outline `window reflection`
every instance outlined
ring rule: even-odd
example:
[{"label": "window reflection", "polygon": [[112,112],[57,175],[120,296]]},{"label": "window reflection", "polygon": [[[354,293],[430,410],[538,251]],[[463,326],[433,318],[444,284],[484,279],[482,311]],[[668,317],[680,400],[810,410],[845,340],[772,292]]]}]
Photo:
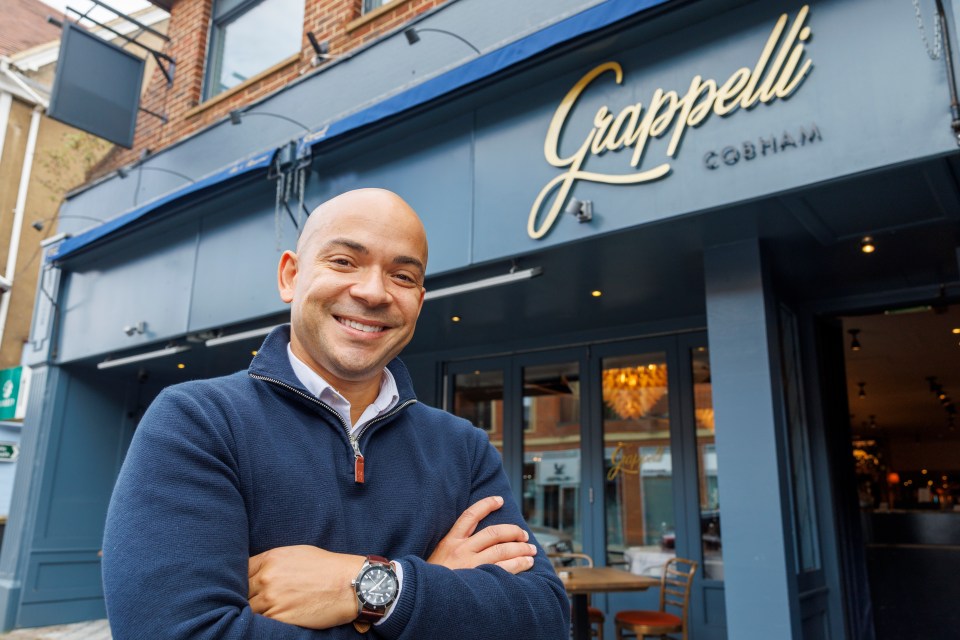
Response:
[{"label": "window reflection", "polygon": [[548,552],[582,550],[580,503],[580,483],[581,460],[579,367],[576,362],[525,367],[523,375],[524,464],[523,469],[523,513],[538,539]]},{"label": "window reflection", "polygon": [[712,389],[709,360],[709,353],[707,347],[698,347],[692,351],[691,363],[693,372],[694,392],[694,409],[696,425],[698,460],[698,479],[700,502],[700,512],[701,540],[704,564],[704,576],[708,579],[723,580],[722,546],[720,524],[720,510],[717,456],[715,446],[715,428],[712,399]]},{"label": "window reflection", "polygon": [[675,539],[667,366],[665,353],[658,353],[605,358],[602,365],[603,431],[606,480],[605,486],[606,542],[608,564],[622,564],[635,573],[659,575],[661,564],[674,555]]},{"label": "window reflection", "polygon": [[239,84],[286,58],[300,51],[303,24],[304,0],[263,0],[259,2],[237,3],[242,6],[237,10],[223,8],[231,4],[221,0],[217,6],[217,17],[213,28],[214,46],[212,53],[212,68],[214,72],[208,93],[210,97]]},{"label": "window reflection", "polygon": [[485,371],[477,371],[464,374],[457,374],[454,378],[454,396],[452,413],[468,420],[478,427],[488,432],[491,443],[503,454],[503,434],[502,430],[503,414],[504,375],[501,370]]}]

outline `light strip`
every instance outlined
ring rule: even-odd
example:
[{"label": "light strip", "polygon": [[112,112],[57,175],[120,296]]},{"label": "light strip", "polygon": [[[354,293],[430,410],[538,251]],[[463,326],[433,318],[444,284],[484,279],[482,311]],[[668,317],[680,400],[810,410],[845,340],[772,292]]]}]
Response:
[{"label": "light strip", "polygon": [[540,275],[544,272],[541,266],[513,272],[504,275],[487,278],[468,283],[435,290],[428,290],[424,296],[424,300],[429,300],[502,285],[521,280],[529,279]]},{"label": "light strip", "polygon": [[104,369],[121,366],[126,364],[158,358],[183,352],[189,350],[190,346],[182,345],[184,346],[173,346],[158,350],[121,358],[105,360],[97,364],[97,369]]},{"label": "light strip", "polygon": [[267,327],[259,328],[233,334],[212,338],[205,341],[205,346],[210,347],[226,344],[243,340],[254,337],[263,336],[268,334],[279,325],[274,325]]}]

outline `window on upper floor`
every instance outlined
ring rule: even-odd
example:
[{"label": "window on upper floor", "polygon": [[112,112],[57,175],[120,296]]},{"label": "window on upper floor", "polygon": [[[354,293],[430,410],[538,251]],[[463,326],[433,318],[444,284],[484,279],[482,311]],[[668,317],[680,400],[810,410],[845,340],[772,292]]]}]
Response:
[{"label": "window on upper floor", "polygon": [[396,0],[363,0],[362,12],[365,14],[370,12],[383,6],[390,4]]},{"label": "window on upper floor", "polygon": [[204,97],[210,98],[243,82],[300,51],[301,47],[304,15],[304,0],[215,0],[208,67]]}]

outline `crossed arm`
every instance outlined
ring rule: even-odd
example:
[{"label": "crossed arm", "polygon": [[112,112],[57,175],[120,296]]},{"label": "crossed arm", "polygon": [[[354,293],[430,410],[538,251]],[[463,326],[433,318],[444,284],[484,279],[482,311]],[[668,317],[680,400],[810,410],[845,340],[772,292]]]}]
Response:
[{"label": "crossed arm", "polygon": [[[356,599],[350,585],[364,562],[364,556],[330,552],[314,546],[300,545],[273,549],[249,558],[249,601],[253,612],[286,623],[313,629],[325,629],[349,623],[357,617]],[[452,569],[470,569],[486,564],[494,564],[514,575],[532,568],[537,551],[536,546],[528,542],[529,536],[523,528],[512,524],[498,524],[476,531],[480,521],[504,505],[500,496],[491,496],[476,502],[461,515],[427,560],[430,563]]]}]

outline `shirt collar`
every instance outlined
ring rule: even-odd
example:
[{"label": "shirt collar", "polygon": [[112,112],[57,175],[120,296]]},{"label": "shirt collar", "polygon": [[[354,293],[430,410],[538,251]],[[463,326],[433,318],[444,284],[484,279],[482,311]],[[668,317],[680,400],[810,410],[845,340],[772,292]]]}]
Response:
[{"label": "shirt collar", "polygon": [[[332,406],[350,423],[349,416],[350,403],[321,376],[317,373],[293,353],[289,341],[287,347],[287,354],[294,373],[306,390],[319,399],[325,401]],[[399,402],[399,391],[393,374],[385,366],[381,379],[378,395],[371,406],[375,408],[374,417],[381,415],[394,407]],[[345,408],[345,412],[340,409]]]}]

